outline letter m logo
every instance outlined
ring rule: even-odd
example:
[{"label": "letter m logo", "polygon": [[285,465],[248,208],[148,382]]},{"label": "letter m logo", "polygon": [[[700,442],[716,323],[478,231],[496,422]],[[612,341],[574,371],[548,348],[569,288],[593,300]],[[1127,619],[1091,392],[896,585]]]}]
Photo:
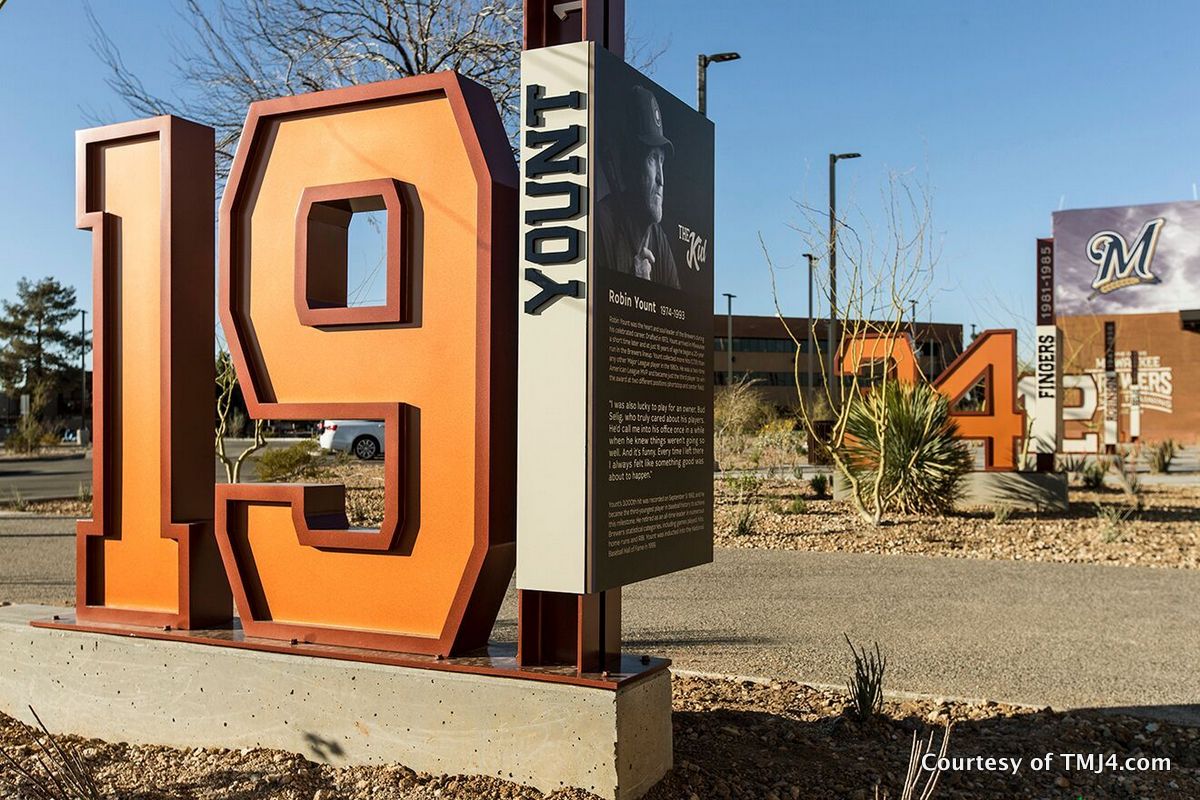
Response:
[{"label": "letter m logo", "polygon": [[1157,243],[1166,219],[1159,217],[1146,222],[1131,247],[1120,233],[1110,230],[1101,231],[1093,235],[1087,245],[1087,257],[1097,268],[1097,274],[1092,283],[1093,292],[1088,299],[1099,294],[1106,294],[1126,286],[1147,283],[1159,283],[1160,279],[1152,274],[1151,267]]}]

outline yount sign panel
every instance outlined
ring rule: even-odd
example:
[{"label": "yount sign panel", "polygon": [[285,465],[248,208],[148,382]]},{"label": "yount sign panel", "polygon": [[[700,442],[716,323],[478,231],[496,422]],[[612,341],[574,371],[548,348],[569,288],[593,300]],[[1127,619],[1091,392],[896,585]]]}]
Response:
[{"label": "yount sign panel", "polygon": [[713,291],[713,127],[709,121],[600,46],[584,42],[523,52],[522,174],[518,418],[518,587],[579,594],[597,592],[712,560],[712,402],[710,334]]}]

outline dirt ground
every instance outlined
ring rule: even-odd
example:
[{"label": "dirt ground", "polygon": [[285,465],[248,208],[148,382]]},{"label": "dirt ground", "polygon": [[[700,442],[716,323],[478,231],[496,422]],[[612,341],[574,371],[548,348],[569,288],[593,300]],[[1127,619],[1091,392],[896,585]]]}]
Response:
[{"label": "dirt ground", "polygon": [[806,484],[796,481],[762,481],[756,490],[752,480],[718,480],[715,513],[716,545],[728,547],[876,553],[900,553],[958,557],[1193,568],[1200,568],[1200,486],[1147,486],[1142,489],[1141,509],[1119,489],[1093,490],[1070,487],[1070,509],[1066,513],[1014,511],[1007,517],[990,508],[968,508],[947,517],[891,515],[878,528],[862,520],[847,503],[815,498]]},{"label": "dirt ground", "polygon": [[[942,774],[936,798],[1149,798],[1167,800],[1200,797],[1200,730],[1091,711],[1061,713],[988,703],[967,704],[929,700],[889,700],[878,719],[863,725],[844,713],[845,695],[790,682],[762,683],[675,676],[673,692],[675,767],[648,796],[649,800],[846,798],[853,800],[900,797],[914,732],[940,745],[947,721],[953,722],[947,756],[1023,758],[1016,775],[973,771]],[[403,800],[548,797],[535,790],[494,778],[418,774],[398,764],[380,767],[333,767],[280,751],[252,750],[172,749],[60,737],[79,756],[102,796],[148,800],[177,798],[322,800],[384,798]],[[1126,758],[1153,757],[1170,759],[1169,770],[1120,772],[1068,769],[1059,754],[1049,769],[1031,771],[1029,759],[1049,753],[1113,754],[1123,767]],[[32,770],[36,749],[29,728],[0,714],[0,748]],[[10,766],[0,766],[0,796],[21,797],[20,780]],[[587,800],[594,796],[578,790],[562,790],[548,796],[557,800]]]}]

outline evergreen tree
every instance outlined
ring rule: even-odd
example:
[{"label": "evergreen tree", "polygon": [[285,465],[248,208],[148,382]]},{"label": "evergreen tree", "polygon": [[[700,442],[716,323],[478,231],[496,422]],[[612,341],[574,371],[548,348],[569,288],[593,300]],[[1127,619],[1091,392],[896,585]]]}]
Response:
[{"label": "evergreen tree", "polygon": [[33,414],[39,415],[58,393],[72,389],[78,381],[78,358],[81,347],[90,344],[86,336],[68,331],[68,325],[78,314],[75,289],[61,284],[53,278],[45,278],[34,283],[23,277],[18,283],[16,302],[0,301],[0,339],[6,343],[0,353],[0,384],[7,393],[17,395],[26,393],[30,394]]}]

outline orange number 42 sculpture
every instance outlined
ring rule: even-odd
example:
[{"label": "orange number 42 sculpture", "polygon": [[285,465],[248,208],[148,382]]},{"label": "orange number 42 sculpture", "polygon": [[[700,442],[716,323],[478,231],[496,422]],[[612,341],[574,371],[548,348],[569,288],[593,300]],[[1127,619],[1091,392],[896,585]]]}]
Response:
[{"label": "orange number 42 sculpture", "polygon": [[[249,636],[449,656],[485,644],[514,566],[515,393],[516,169],[495,105],[486,89],[450,72],[256,103],[251,107],[220,209],[218,310],[249,411],[257,419],[368,418],[385,420],[385,517],[379,531],[349,528],[342,486],[275,484],[214,486],[212,443],[214,330],[212,209],[214,196],[213,131],[171,116],[84,131],[78,134],[78,225],[92,230],[96,296],[94,517],[78,524],[78,621],[192,628],[229,623],[234,606]],[[380,307],[347,307],[346,232],[353,212],[386,210],[387,299]]]}]

